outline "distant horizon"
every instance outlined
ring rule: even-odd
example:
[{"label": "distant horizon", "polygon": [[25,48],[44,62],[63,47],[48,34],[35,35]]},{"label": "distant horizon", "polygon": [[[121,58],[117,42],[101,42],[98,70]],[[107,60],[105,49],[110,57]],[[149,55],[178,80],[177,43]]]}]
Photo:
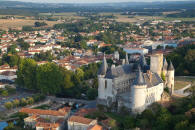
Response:
[{"label": "distant horizon", "polygon": [[147,3],[158,2],[181,2],[194,1],[192,0],[101,0],[97,1],[91,0],[41,0],[43,1],[37,0],[0,0],[1,1],[12,1],[25,2],[40,3],[64,3],[79,4],[93,4],[108,3],[119,3],[128,2],[132,2],[141,3],[141,2],[145,3],[149,2]]}]

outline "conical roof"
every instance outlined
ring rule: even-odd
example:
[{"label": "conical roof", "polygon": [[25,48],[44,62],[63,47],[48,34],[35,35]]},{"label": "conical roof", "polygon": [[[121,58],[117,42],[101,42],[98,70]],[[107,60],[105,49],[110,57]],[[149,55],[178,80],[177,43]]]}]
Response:
[{"label": "conical roof", "polygon": [[168,70],[174,70],[174,68],[172,63],[171,60],[168,68]]},{"label": "conical roof", "polygon": [[138,75],[136,84],[139,85],[145,85],[146,83],[145,82],[145,78],[144,80],[143,74],[141,70],[141,68],[142,67],[138,66]]},{"label": "conical roof", "polygon": [[163,69],[166,70],[167,70],[168,66],[168,64],[165,58],[163,64]]},{"label": "conical roof", "polygon": [[128,64],[129,64],[128,54],[126,52],[126,56],[125,63]]},{"label": "conical roof", "polygon": [[108,67],[107,61],[106,60],[105,55],[104,53],[103,61],[101,66],[98,72],[98,75],[105,75],[107,71]]}]

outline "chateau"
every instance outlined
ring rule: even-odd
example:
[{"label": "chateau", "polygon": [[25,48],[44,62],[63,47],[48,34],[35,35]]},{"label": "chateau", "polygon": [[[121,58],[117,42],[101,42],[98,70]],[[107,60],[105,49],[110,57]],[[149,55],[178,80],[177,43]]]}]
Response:
[{"label": "chateau", "polygon": [[161,100],[165,87],[168,87],[170,94],[173,94],[174,86],[174,69],[172,63],[168,65],[167,60],[163,58],[163,54],[152,54],[150,57],[150,65],[147,65],[144,55],[140,56],[138,61],[133,63],[129,63],[128,55],[126,53],[126,58],[121,65],[117,66],[113,65],[110,68],[108,65],[105,56],[104,56],[102,64],[98,72],[98,103],[105,106],[114,108],[119,111],[123,106],[133,113],[140,113],[146,109],[150,105],[153,103]]}]

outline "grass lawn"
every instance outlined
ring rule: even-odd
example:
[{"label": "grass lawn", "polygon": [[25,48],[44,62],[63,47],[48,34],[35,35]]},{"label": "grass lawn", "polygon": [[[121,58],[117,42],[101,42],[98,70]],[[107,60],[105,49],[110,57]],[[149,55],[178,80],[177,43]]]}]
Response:
[{"label": "grass lawn", "polygon": [[195,81],[195,78],[191,77],[175,77],[175,90],[177,90],[185,87],[190,84],[194,81]]},{"label": "grass lawn", "polygon": [[115,120],[116,120],[116,122],[122,123],[124,120],[125,116],[117,114],[118,113],[108,113],[107,111],[106,116],[111,118]]}]

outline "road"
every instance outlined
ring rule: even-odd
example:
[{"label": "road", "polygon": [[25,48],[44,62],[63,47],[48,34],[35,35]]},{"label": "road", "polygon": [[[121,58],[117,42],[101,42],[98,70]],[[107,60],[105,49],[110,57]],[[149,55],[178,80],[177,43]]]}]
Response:
[{"label": "road", "polygon": [[185,87],[181,89],[177,90],[174,91],[174,95],[177,96],[181,97],[185,97],[190,95],[190,92],[185,92],[185,90],[191,87],[191,84],[190,84]]}]

